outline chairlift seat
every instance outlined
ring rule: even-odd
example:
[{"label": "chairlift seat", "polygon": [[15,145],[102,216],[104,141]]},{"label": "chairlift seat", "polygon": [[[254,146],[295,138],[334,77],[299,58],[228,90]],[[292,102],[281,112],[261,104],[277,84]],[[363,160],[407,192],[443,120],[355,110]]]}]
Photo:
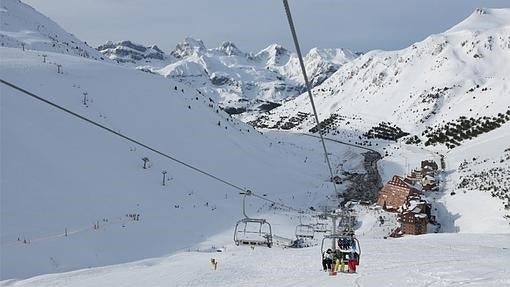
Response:
[{"label": "chairlift seat", "polygon": [[[353,230],[349,230],[331,234],[327,234],[323,237],[321,245],[321,253],[324,257],[325,248],[324,243],[326,239],[334,240],[335,244],[335,250],[339,250],[342,253],[349,253],[349,254],[353,253],[355,257],[356,261],[356,265],[358,265],[361,257],[361,247],[359,241],[355,236]],[[351,243],[348,248],[341,248],[337,246],[339,240],[344,240],[346,239],[350,240]]]},{"label": "chairlift seat", "polygon": [[296,238],[300,239],[301,238],[309,238],[313,239],[314,237],[314,227],[310,225],[302,224],[300,224],[296,226],[295,233]]},{"label": "chairlift seat", "polygon": [[273,241],[273,237],[272,233],[271,226],[267,220],[265,219],[243,218],[236,223],[234,235],[234,241],[236,245],[264,245],[272,248]]}]

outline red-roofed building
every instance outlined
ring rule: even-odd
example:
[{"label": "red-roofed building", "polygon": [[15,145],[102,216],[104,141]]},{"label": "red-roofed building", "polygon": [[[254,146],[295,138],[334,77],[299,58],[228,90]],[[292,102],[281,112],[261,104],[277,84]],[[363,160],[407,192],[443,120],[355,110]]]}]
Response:
[{"label": "red-roofed building", "polygon": [[401,177],[397,176],[393,176],[393,178],[383,187],[379,193],[377,204],[389,210],[397,210],[404,205],[408,197],[412,195],[419,195],[420,191],[412,185],[404,181]]},{"label": "red-roofed building", "polygon": [[428,218],[425,213],[415,213],[412,211],[405,211],[399,215],[399,220],[401,224],[401,231],[405,234],[418,235],[427,233],[427,228]]},{"label": "red-roofed building", "polygon": [[419,196],[409,196],[403,208],[402,214],[399,214],[399,221],[401,224],[401,230],[403,234],[419,235],[427,232],[427,224],[431,221],[432,217],[431,212],[431,204]]}]

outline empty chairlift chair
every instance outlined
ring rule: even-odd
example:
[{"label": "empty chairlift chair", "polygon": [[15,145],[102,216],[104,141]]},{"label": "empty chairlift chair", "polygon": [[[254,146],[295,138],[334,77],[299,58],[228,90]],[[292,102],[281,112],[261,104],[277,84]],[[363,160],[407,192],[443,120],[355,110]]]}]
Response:
[{"label": "empty chairlift chair", "polygon": [[[324,222],[319,222],[319,218],[318,217],[316,223],[311,224],[314,230],[314,232],[324,233],[328,231],[328,224]],[[320,217],[322,221],[322,219],[324,218]]]},{"label": "empty chairlift chair", "polygon": [[322,223],[318,222],[318,223],[313,224],[314,232],[326,233],[328,230],[328,225],[326,223]]},{"label": "empty chairlift chair", "polygon": [[243,193],[243,212],[244,218],[238,221],[236,224],[234,232],[234,241],[236,245],[260,245],[270,247],[272,247],[273,243],[273,238],[272,229],[270,223],[265,219],[261,219],[251,218],[246,215],[245,202],[247,196],[251,195],[251,191],[246,191],[248,192]]},{"label": "empty chairlift chair", "polygon": [[308,238],[313,239],[314,237],[314,227],[310,225],[302,224],[300,224],[296,226],[295,234],[296,238],[300,239],[301,238]]},{"label": "empty chairlift chair", "polygon": [[295,233],[296,238],[299,239],[303,239],[307,238],[312,239],[314,238],[314,227],[311,225],[307,224],[303,224],[300,216],[300,224],[296,226]]}]

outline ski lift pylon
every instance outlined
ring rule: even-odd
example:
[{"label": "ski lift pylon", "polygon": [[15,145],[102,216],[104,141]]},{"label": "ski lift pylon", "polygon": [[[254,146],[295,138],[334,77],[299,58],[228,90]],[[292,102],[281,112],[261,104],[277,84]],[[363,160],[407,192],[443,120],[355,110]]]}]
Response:
[{"label": "ski lift pylon", "polygon": [[261,245],[266,246],[270,248],[273,244],[273,238],[272,229],[270,223],[265,219],[261,219],[251,218],[247,216],[245,203],[246,201],[246,197],[251,195],[251,191],[248,191],[241,193],[243,196],[243,207],[242,209],[244,218],[237,221],[234,232],[234,241],[236,245]]}]

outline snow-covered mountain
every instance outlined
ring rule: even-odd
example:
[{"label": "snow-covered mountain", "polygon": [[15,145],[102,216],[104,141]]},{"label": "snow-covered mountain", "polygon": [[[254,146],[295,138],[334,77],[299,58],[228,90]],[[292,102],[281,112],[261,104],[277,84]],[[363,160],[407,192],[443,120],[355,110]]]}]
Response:
[{"label": "snow-covered mountain", "polygon": [[[101,131],[1,84],[1,135],[2,173],[1,244],[2,278],[25,277],[37,274],[119,263],[168,254],[197,244],[220,230],[230,229],[241,214],[239,192],[135,145]],[[224,179],[274,199],[302,208],[323,203],[332,191],[325,182],[328,177],[320,155],[319,146],[301,147],[270,139],[248,125],[230,117],[204,94],[172,80],[113,64],[48,52],[46,64],[38,51],[23,51],[18,48],[0,48],[0,78],[13,83],[69,109],[135,138]],[[278,217],[264,201],[250,200],[248,208],[251,215]],[[358,151],[340,147],[333,150],[339,158]],[[60,75],[48,61],[61,64],[65,69]],[[162,185],[163,171],[168,171],[165,186]],[[288,232],[275,226],[274,233]],[[139,214],[140,220],[133,220],[132,214]],[[144,168],[144,158],[148,158],[148,167]],[[361,158],[351,156],[355,162]]]},{"label": "snow-covered mountain", "polygon": [[73,35],[65,31],[57,24],[28,5],[18,0],[2,0],[0,8],[0,47],[18,47],[23,49],[32,50],[55,52],[72,55],[99,60],[103,60],[104,56],[95,49],[78,39]]},{"label": "snow-covered mountain", "polygon": [[171,61],[165,53],[155,45],[148,47],[127,41],[122,41],[118,43],[114,43],[110,41],[96,48],[98,51],[107,57],[119,63],[128,63],[140,65],[157,65],[162,63],[167,64]]},{"label": "snow-covered mountain", "polygon": [[[267,111],[279,105],[284,101],[298,95],[304,91],[304,84],[301,74],[297,56],[280,45],[273,44],[257,53],[242,52],[233,42],[224,42],[220,47],[208,49],[202,41],[187,37],[167,55],[156,49],[135,44],[129,41],[124,41],[120,43],[108,43],[97,48],[112,60],[137,66],[141,69],[151,71],[187,84],[209,95],[216,101],[230,114],[238,114],[245,113],[242,117],[248,117],[251,111],[256,115],[260,112]],[[317,86],[335,72],[339,67],[353,59],[355,55],[346,49],[320,49],[314,48],[305,56],[305,62],[313,86]]]},{"label": "snow-covered mountain", "polygon": [[[270,281],[292,285],[299,281],[311,285],[339,285],[320,270],[320,251],[318,247],[296,250],[235,247],[232,241],[233,226],[242,216],[239,191],[125,140],[114,136],[0,83],[0,188],[0,281],[1,286],[55,286],[168,285],[265,286]],[[209,50],[200,40],[187,39],[160,60],[158,49],[124,42],[124,50],[111,43],[104,49],[123,64],[86,56],[46,39],[44,35],[29,29],[22,40],[32,46],[6,45],[0,48],[0,78],[168,154],[269,199],[301,209],[318,209],[331,202],[332,190],[320,145],[315,138],[292,133],[270,131],[264,134],[222,111],[216,99],[241,99],[235,89],[245,90],[253,83],[252,90],[243,96],[250,101],[258,96],[253,90],[269,95],[282,83],[279,97],[298,89],[300,80],[295,56],[280,46],[273,45],[256,54],[242,52],[231,43]],[[510,127],[498,117],[494,123],[481,126],[495,128],[448,151],[446,147],[371,139],[370,143],[385,156],[378,164],[384,180],[427,157],[440,161],[440,152],[444,155],[446,171],[442,174],[445,194],[433,193],[435,212],[446,230],[482,234],[431,235],[400,240],[381,240],[394,225],[379,225],[378,218],[390,214],[358,205],[359,233],[365,251],[359,274],[340,274],[352,285],[364,283],[393,285],[402,282],[413,284],[480,282],[484,284],[502,285],[507,284],[508,236],[484,233],[510,233],[500,199],[491,198],[505,196],[501,191],[508,183],[505,170],[509,162]],[[331,137],[348,141],[370,141],[361,135],[384,120],[382,126],[368,134],[384,134],[389,137],[401,134],[392,124],[422,138],[425,122],[408,123],[396,115],[385,116],[383,111],[365,109],[336,94],[328,96],[324,89],[348,86],[353,97],[358,87],[368,85],[361,75],[377,75],[381,65],[370,66],[373,62],[387,63],[384,57],[399,53],[411,57],[413,48],[395,52],[371,52],[345,65],[314,89],[322,93],[318,100],[322,119],[326,117]],[[484,57],[457,56],[469,67],[466,72],[455,65],[458,79],[447,73],[452,67],[438,74],[414,67],[428,83],[448,76],[462,86],[446,89],[441,101],[457,98],[459,109],[483,96],[504,107],[506,70],[507,31],[492,49],[479,51]],[[247,201],[247,215],[270,220],[276,239],[293,238],[297,223],[320,221],[306,213],[299,213],[250,196]],[[14,0],[2,0],[2,24],[0,33],[4,39],[22,39],[12,28],[23,21],[34,27],[53,22],[26,5]],[[327,141],[335,174],[364,174],[365,163],[360,149]],[[277,115],[282,129],[306,130],[313,127],[301,96],[266,115],[268,124]],[[307,56],[307,65],[316,84],[322,81],[318,75],[334,72],[327,64],[344,65],[344,50],[313,50]],[[482,27],[477,37],[489,31],[501,31],[507,17],[504,10],[484,10],[464,27]],[[382,97],[395,102],[385,84],[359,94],[366,100],[378,101],[381,109],[392,110]],[[410,66],[401,64],[399,75],[406,75],[402,101],[409,96],[407,89],[422,85]],[[457,92],[486,73],[490,75],[466,96]],[[211,256],[221,259],[218,271],[207,272]],[[356,66],[361,81],[344,78]],[[15,278],[86,269],[65,274],[44,275],[20,281]],[[449,46],[457,36],[462,31],[445,32]],[[72,36],[54,24],[59,39]],[[416,273],[442,272],[439,279],[431,275],[417,278]],[[352,113],[335,113],[345,101]],[[438,251],[433,257],[422,252],[425,247]],[[475,177],[481,177],[490,184],[480,186]],[[443,110],[429,119],[438,123]],[[484,266],[469,264],[473,260],[484,261]],[[492,113],[498,109],[494,103],[486,109]],[[457,43],[444,51],[458,51]],[[451,260],[448,271],[440,264]],[[116,266],[95,267],[143,260]],[[403,108],[401,115],[412,114]],[[491,53],[499,53],[499,62]],[[476,89],[476,99],[469,99]]]},{"label": "snow-covered mountain", "polygon": [[[0,279],[23,278],[45,273],[59,272],[120,263],[162,256],[196,246],[211,236],[224,231],[230,233],[237,220],[242,217],[239,191],[120,138],[116,137],[0,83],[1,144],[0,273]],[[98,61],[85,57],[78,57],[67,50],[47,51],[47,46],[34,45],[31,49],[0,47],[0,79],[12,83],[70,110],[143,142],[163,152],[267,198],[299,208],[323,205],[332,192],[318,146],[314,140],[302,139],[303,144],[297,144],[263,135],[252,127],[227,115],[209,95],[186,84],[109,61]],[[247,214],[278,221],[272,232],[291,238],[296,222],[286,212],[267,202],[253,198],[248,200]],[[13,27],[18,18],[39,26],[38,21],[50,21],[28,6],[13,0],[6,0],[1,3],[10,14],[2,27]],[[358,150],[339,146],[331,150],[340,158],[351,158],[350,165],[357,169],[362,160]],[[40,34],[27,33],[24,42],[35,43],[41,39]]]},{"label": "snow-covered mountain", "polygon": [[[344,65],[323,83],[313,89],[316,105],[323,125],[330,136],[379,149],[388,156],[403,144],[416,145],[423,149],[443,154],[452,173],[447,190],[453,191],[458,189],[487,190],[503,200],[508,207],[510,195],[510,162],[506,160],[510,139],[510,25],[510,9],[478,9],[465,20],[441,34],[433,35],[400,51],[371,51]],[[252,121],[253,125],[262,128],[317,132],[307,93],[294,99]],[[487,163],[497,162],[500,167],[495,171],[489,164],[482,169],[464,168],[461,176],[456,174],[464,161],[467,167],[480,160]],[[468,149],[469,153],[456,153],[455,148]],[[386,148],[387,144],[398,142],[396,147]],[[484,150],[489,150],[491,155],[484,154]],[[404,156],[398,160],[406,160]]]},{"label": "snow-covered mountain", "polygon": [[[406,132],[417,136],[423,142],[432,145],[439,143],[448,144],[454,146],[486,131],[477,128],[487,121],[495,124],[489,124],[488,131],[501,126],[510,119],[510,89],[507,84],[510,72],[510,9],[478,9],[467,19],[446,32],[432,36],[407,48],[397,51],[372,51],[346,64],[313,91],[321,118],[325,119],[334,114],[338,115],[337,129],[353,127],[366,131],[385,122],[390,122]],[[308,95],[302,95],[265,115],[254,124],[264,127],[272,127],[284,117],[298,116],[299,113],[311,113]],[[454,136],[455,132],[450,133],[447,139],[436,139],[442,131],[447,130],[448,125],[463,125],[465,120],[472,123],[472,132],[458,138]],[[315,126],[310,115],[292,129],[307,129]]]}]

